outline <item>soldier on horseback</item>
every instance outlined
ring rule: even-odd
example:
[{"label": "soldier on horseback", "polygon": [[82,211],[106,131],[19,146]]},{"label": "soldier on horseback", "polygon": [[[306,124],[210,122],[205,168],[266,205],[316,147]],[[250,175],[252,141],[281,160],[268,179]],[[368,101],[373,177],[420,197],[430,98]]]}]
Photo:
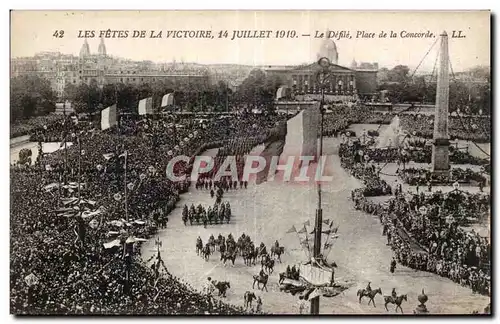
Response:
[{"label": "soldier on horseback", "polygon": [[279,243],[277,239],[275,242],[275,247],[278,248],[279,248]]},{"label": "soldier on horseback", "polygon": [[392,290],[391,296],[395,299],[397,296],[396,290],[394,287]]},{"label": "soldier on horseback", "polygon": [[263,269],[261,269],[259,273],[259,275],[262,279],[263,278],[265,277],[265,273]]},{"label": "soldier on horseback", "polygon": [[368,292],[372,291],[371,284],[371,282],[368,282],[367,286],[365,290]]}]

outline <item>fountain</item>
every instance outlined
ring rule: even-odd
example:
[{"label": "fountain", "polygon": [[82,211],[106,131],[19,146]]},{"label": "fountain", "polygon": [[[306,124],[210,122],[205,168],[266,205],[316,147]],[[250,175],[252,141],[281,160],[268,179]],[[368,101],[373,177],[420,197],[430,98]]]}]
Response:
[{"label": "fountain", "polygon": [[396,147],[400,147],[403,145],[404,137],[407,135],[403,131],[400,125],[400,120],[398,116],[395,116],[388,127],[381,133],[378,139],[377,148]]}]

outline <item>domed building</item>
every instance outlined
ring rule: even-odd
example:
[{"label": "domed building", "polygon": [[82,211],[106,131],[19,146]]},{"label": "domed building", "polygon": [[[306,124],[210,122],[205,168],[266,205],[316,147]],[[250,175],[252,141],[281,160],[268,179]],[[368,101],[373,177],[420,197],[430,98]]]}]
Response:
[{"label": "domed building", "polygon": [[[326,102],[343,102],[356,100],[358,98],[369,98],[376,93],[378,65],[377,63],[359,63],[353,60],[350,67],[345,67],[338,64],[339,55],[336,43],[330,38],[323,40],[317,53],[317,60],[323,57],[329,58],[331,64],[329,68],[330,76],[324,88],[324,98]],[[322,100],[321,88],[318,82],[318,71],[321,69],[316,61],[310,64],[297,66],[269,66],[263,67],[264,72],[280,77],[284,85],[290,89],[287,96],[281,97],[280,102],[283,102],[292,99],[294,103],[299,102],[308,102]]]}]

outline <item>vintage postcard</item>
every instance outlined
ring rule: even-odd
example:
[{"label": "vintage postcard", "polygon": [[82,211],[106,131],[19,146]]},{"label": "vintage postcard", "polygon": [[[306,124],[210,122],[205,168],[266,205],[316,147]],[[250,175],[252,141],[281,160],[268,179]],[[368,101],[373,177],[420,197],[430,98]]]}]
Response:
[{"label": "vintage postcard", "polygon": [[491,315],[491,143],[492,139],[490,11],[16,11],[11,12],[10,75],[10,312],[16,315],[275,315],[279,314],[364,315]]}]

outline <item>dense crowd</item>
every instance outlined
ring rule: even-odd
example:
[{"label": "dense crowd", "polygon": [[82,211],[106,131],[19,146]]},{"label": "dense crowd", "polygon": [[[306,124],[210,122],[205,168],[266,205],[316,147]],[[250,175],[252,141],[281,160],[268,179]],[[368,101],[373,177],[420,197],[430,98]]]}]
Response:
[{"label": "dense crowd", "polygon": [[341,160],[341,166],[349,171],[351,175],[363,181],[364,186],[361,190],[364,196],[377,196],[390,195],[393,191],[390,185],[385,180],[381,179],[379,170],[374,163],[368,162],[363,149],[367,147],[363,145],[358,141],[352,141],[354,142],[341,143],[339,147],[339,156]]},{"label": "dense crowd", "polygon": [[451,170],[450,177],[433,174],[430,170],[418,168],[405,168],[400,171],[400,176],[403,181],[411,185],[423,185],[431,182],[436,182],[448,184],[459,183],[466,183],[476,185],[482,189],[487,183],[485,176],[478,172],[468,168],[464,169],[460,168],[455,168]]},{"label": "dense crowd", "polygon": [[[459,227],[463,215],[474,215],[474,213],[489,213],[489,198],[479,195],[471,195],[464,192],[457,191],[451,194],[445,195],[439,192],[435,193],[431,196],[427,196],[423,193],[406,196],[401,194],[392,199],[386,204],[371,202],[361,195],[355,195],[354,200],[356,208],[378,216],[383,226],[383,235],[387,236],[388,243],[394,251],[398,262],[406,266],[419,270],[433,272],[449,278],[458,283],[471,287],[473,291],[486,295],[490,295],[490,268],[491,248],[489,239],[481,236],[473,230],[469,232]],[[455,202],[456,198],[465,201],[459,208]],[[458,209],[454,214],[451,209]]]},{"label": "dense crowd", "polygon": [[[404,149],[393,147],[377,148],[373,147],[366,149],[366,153],[372,161],[379,163],[389,162],[402,164],[412,161],[416,163],[431,163],[432,153],[432,146],[430,142],[428,145],[418,145],[423,142],[416,140],[410,141]],[[485,159],[481,159],[472,155],[468,152],[457,148],[453,145],[449,145],[449,155],[450,163],[457,164],[485,165],[489,164],[489,161]],[[426,144],[426,140],[422,143]]]},{"label": "dense crowd", "polygon": [[10,138],[32,134],[40,133],[44,131],[53,127],[58,127],[64,119],[63,115],[50,114],[52,115],[40,116],[36,117],[25,120],[21,120],[10,124]]},{"label": "dense crowd", "polygon": [[[337,105],[332,107],[333,113],[326,113],[324,119],[324,135],[330,136],[335,135],[346,130],[352,124],[376,124],[383,125],[390,124],[393,118],[397,115],[399,116],[403,130],[412,135],[425,138],[432,138],[433,134],[433,126],[434,116],[417,113],[413,114],[407,113],[402,113],[374,111],[372,107],[361,105],[350,106],[344,105]],[[469,140],[477,142],[491,142],[491,120],[490,116],[461,116],[451,115],[449,118],[449,131],[450,137],[465,140]]]},{"label": "dense crowd", "polygon": [[[491,214],[491,197],[485,193],[472,194],[461,191],[459,183],[477,184],[481,190],[486,183],[485,172],[490,163],[473,157],[467,152],[450,145],[450,159],[452,163],[483,165],[482,171],[478,172],[468,169],[452,169],[451,179],[445,178],[441,179],[424,169],[408,168],[408,162],[430,163],[431,150],[424,138],[432,134],[432,118],[422,115],[399,115],[404,128],[411,134],[404,148],[375,148],[373,137],[378,134],[347,134],[346,129],[352,121],[363,124],[363,118],[356,119],[352,113],[344,115],[331,115],[330,125],[341,125],[337,129],[344,129],[339,151],[342,167],[363,181],[363,187],[353,191],[351,196],[356,208],[378,216],[383,227],[382,233],[387,236],[387,242],[394,251],[397,261],[410,268],[437,273],[462,285],[471,287],[474,292],[489,295],[491,287],[490,271],[491,249],[489,238],[481,236],[473,230],[463,229],[474,223],[487,221]],[[401,184],[393,188],[380,178],[381,169],[375,165],[388,162],[399,163],[399,176],[412,185],[417,185],[417,192],[413,194],[403,192]],[[432,185],[437,182],[454,184],[455,190],[446,194],[431,191]],[[452,118],[450,125],[452,136],[469,139]],[[381,196],[390,194],[396,195],[384,203],[371,200],[369,196]],[[360,109],[357,113],[361,116],[369,116]],[[383,116],[395,117],[390,113],[379,113]],[[480,123],[487,122],[485,118],[474,121]]]},{"label": "dense crowd", "polygon": [[[460,117],[451,115],[449,118],[449,134],[451,138],[456,138],[465,140],[469,140],[477,142],[491,142],[491,121],[490,116],[484,116],[480,117],[474,116]],[[402,128],[409,133],[420,137],[429,138],[433,138],[434,122],[434,115],[412,114],[399,114]]]},{"label": "dense crowd", "polygon": [[[227,142],[229,138],[260,137],[265,139],[267,130],[275,124],[276,116],[239,116],[238,118],[207,120],[202,123],[194,119],[149,120],[122,120],[119,129],[96,131],[93,126],[73,128],[74,123],[67,122],[64,129],[76,144],[67,149],[67,153],[60,151],[42,157],[38,166],[16,166],[11,168],[11,312],[18,314],[168,314],[212,313],[239,314],[245,310],[215,301],[172,276],[165,267],[159,254],[151,266],[142,261],[138,252],[141,242],[153,235],[159,227],[166,226],[166,218],[191,183],[170,181],[163,170],[174,153],[192,156],[201,150]],[[179,162],[174,172],[189,174],[189,164]]]}]

